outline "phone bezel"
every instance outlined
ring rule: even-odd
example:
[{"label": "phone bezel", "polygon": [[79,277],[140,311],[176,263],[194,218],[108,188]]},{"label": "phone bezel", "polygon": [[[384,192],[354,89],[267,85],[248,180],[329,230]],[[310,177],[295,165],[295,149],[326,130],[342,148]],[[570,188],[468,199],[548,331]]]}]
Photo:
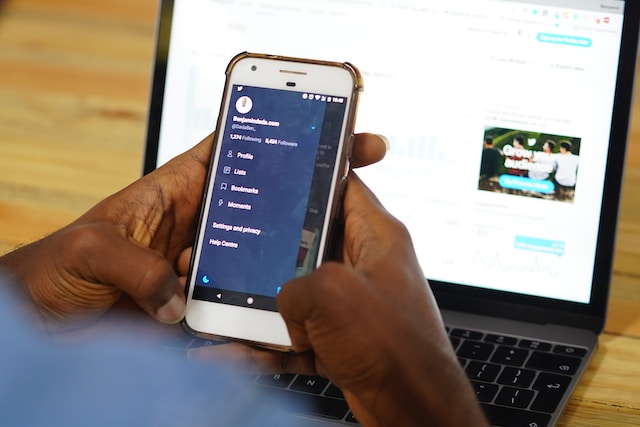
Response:
[{"label": "phone bezel", "polygon": [[[228,116],[231,91],[234,85],[245,85],[293,91],[330,94],[346,98],[347,102],[338,151],[336,166],[333,175],[326,219],[321,237],[322,242],[316,267],[322,262],[327,254],[328,241],[333,231],[333,225],[338,214],[344,181],[349,168],[349,161],[357,103],[362,87],[362,78],[358,70],[350,64],[243,52],[235,56],[230,62],[226,72],[226,81],[216,128],[223,129]],[[204,238],[203,223],[206,219],[210,204],[215,173],[220,155],[220,149],[223,133],[216,133],[201,211],[198,223],[198,229],[190,266],[186,290],[187,308],[182,325],[190,334],[210,338],[234,339],[281,350],[290,350],[291,343],[284,320],[278,312],[194,299],[195,278],[191,272],[197,270],[197,263]]]}]

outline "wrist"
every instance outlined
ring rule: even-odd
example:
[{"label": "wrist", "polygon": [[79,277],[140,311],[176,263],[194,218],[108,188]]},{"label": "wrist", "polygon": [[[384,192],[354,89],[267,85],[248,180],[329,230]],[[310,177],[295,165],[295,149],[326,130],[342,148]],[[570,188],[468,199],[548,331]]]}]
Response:
[{"label": "wrist", "polygon": [[48,322],[41,309],[33,297],[27,284],[29,280],[26,273],[29,269],[29,258],[24,253],[29,251],[29,246],[22,246],[0,257],[0,274],[3,290],[9,294],[12,300],[16,302],[17,310],[23,314],[33,326],[39,329],[47,331],[49,330]]}]

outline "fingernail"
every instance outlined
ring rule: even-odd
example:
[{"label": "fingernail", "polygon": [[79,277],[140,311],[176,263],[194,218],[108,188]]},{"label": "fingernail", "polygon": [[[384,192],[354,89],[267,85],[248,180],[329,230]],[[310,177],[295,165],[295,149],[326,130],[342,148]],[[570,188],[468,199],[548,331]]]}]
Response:
[{"label": "fingernail", "polygon": [[157,310],[156,315],[156,319],[163,323],[174,324],[180,322],[184,316],[185,308],[185,304],[182,298],[178,295],[174,295],[168,302]]},{"label": "fingernail", "polygon": [[386,152],[389,152],[391,147],[388,138],[385,136],[380,134],[376,134],[376,136],[380,138],[384,143],[386,148]]}]

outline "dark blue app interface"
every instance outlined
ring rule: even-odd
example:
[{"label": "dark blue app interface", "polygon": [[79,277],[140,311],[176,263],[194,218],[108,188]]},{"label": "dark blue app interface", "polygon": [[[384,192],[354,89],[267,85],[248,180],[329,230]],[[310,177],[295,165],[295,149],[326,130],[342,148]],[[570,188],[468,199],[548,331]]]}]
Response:
[{"label": "dark blue app interface", "polygon": [[316,264],[336,160],[342,125],[346,109],[346,99],[329,95],[233,85],[228,115],[223,129],[218,162],[212,176],[213,184],[209,209],[204,214],[204,237],[197,265],[193,298],[276,311],[275,298],[284,283],[295,277],[310,272]]}]

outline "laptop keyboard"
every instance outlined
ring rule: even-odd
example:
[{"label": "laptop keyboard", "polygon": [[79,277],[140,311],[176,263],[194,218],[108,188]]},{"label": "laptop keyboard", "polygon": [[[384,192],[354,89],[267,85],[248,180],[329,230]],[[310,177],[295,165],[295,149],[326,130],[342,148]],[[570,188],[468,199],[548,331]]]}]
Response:
[{"label": "laptop keyboard", "polygon": [[530,426],[543,427],[548,425],[551,419],[551,414],[556,410],[587,352],[585,348],[576,347],[491,334],[465,329],[448,329],[449,336],[460,363],[467,375],[488,418],[492,424],[503,426]]},{"label": "laptop keyboard", "polygon": [[[547,342],[535,341],[465,329],[446,328],[459,361],[469,379],[481,405],[491,424],[506,427],[543,427],[549,424],[552,414],[557,408],[587,352],[586,348],[575,347]],[[358,425],[357,421],[350,411],[341,390],[322,377],[288,374],[260,375],[249,380],[262,387],[268,387],[289,406],[290,410],[334,420],[347,424]],[[185,348],[213,344],[205,341],[188,337],[183,341],[171,344],[170,348]]]}]

